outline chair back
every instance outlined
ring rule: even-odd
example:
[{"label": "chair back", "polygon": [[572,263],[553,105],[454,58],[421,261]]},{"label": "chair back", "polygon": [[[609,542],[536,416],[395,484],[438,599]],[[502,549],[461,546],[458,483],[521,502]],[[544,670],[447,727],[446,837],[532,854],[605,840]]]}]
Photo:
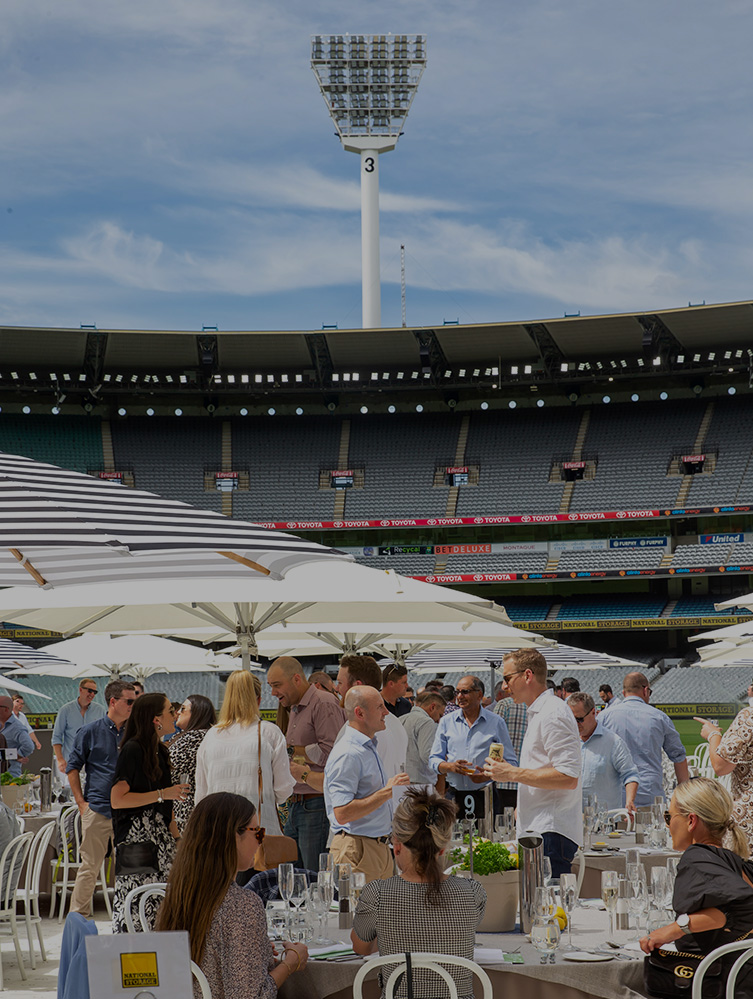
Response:
[{"label": "chair back", "polygon": [[212,999],[210,987],[205,975],[199,966],[195,962],[191,961],[191,973],[198,983],[200,988],[202,999]]},{"label": "chair back", "polygon": [[582,849],[579,847],[573,857],[572,864],[578,864],[577,883],[577,893],[576,897],[580,898],[583,883],[586,869],[586,863],[584,853]]},{"label": "chair back", "polygon": [[15,912],[16,902],[16,892],[22,867],[28,856],[31,845],[34,838],[34,832],[20,834],[12,839],[7,845],[0,858],[0,912]]},{"label": "chair back", "polygon": [[691,999],[702,999],[703,980],[707,970],[714,962],[725,955],[739,951],[745,952],[735,962],[730,970],[727,982],[726,999],[735,999],[734,989],[739,972],[744,963],[753,956],[753,939],[747,939],[740,941],[735,941],[721,946],[710,952],[700,963],[693,977]]},{"label": "chair back", "polygon": [[[478,978],[482,985],[483,999],[492,999],[492,984],[487,973],[474,961],[464,958],[434,953],[418,952],[410,955],[412,969],[425,969],[437,975],[446,985],[449,999],[459,999],[455,981],[446,969],[448,965],[467,969]],[[385,985],[385,999],[393,999],[394,992],[401,976],[406,973],[407,967],[406,955],[385,955],[367,962],[359,970],[353,984],[353,999],[362,999],[363,981],[373,966],[395,965]]]},{"label": "chair back", "polygon": [[607,811],[608,816],[616,820],[621,820],[626,822],[626,832],[633,832],[635,827],[635,813],[631,814],[627,809],[620,808]]},{"label": "chair back", "polygon": [[[127,932],[133,933],[150,931],[151,927],[147,925],[146,912],[146,904],[150,897],[157,897],[164,898],[166,890],[166,883],[151,883],[144,885],[138,886],[130,891],[127,895],[124,903]],[[133,917],[133,907],[138,899],[138,926]]]},{"label": "chair back", "polygon": [[59,840],[61,848],[61,857],[68,863],[79,864],[81,860],[80,849],[82,834],[81,815],[77,805],[73,803],[63,807],[58,818]]},{"label": "chair back", "polygon": [[29,896],[39,896],[41,872],[49,845],[56,828],[56,821],[50,821],[41,828],[34,836],[28,856],[26,880],[26,888]]}]

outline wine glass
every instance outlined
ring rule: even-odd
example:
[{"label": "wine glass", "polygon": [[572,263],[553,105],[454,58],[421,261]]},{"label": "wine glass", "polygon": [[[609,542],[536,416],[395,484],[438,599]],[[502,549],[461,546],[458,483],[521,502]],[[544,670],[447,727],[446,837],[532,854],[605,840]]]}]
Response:
[{"label": "wine glass", "polygon": [[560,941],[560,928],[557,920],[538,916],[531,929],[531,941],[540,954],[540,964],[546,964],[549,959],[554,964],[554,953]]},{"label": "wine glass", "polygon": [[665,867],[655,867],[651,869],[651,885],[654,902],[657,909],[665,909],[670,905],[672,888],[670,881],[669,873]]},{"label": "wine glass", "polygon": [[275,939],[282,940],[286,938],[287,920],[287,916],[286,903],[276,900],[269,900],[266,904],[266,911],[268,927],[270,933]]},{"label": "wine glass", "polygon": [[289,904],[293,889],[294,867],[293,863],[283,863],[278,865],[278,886],[281,898],[288,904]]},{"label": "wine glass", "polygon": [[540,886],[536,888],[534,903],[534,913],[536,919],[547,919],[553,917],[556,910],[556,901],[553,889],[546,886]]},{"label": "wine glass", "polygon": [[572,914],[576,906],[577,900],[577,875],[570,873],[565,873],[560,876],[560,895],[563,906],[568,916],[568,943],[562,949],[565,951],[573,951],[577,949],[572,944]]},{"label": "wine glass", "polygon": [[543,881],[545,886],[549,887],[551,883],[553,874],[552,871],[551,859],[545,855],[542,859],[542,865]]},{"label": "wine glass", "polygon": [[615,871],[601,871],[601,896],[609,913],[609,924],[610,926],[609,939],[613,939],[615,934],[614,917],[618,898],[619,886],[618,873]]},{"label": "wine glass", "polygon": [[313,941],[315,946],[326,946],[329,942],[325,935],[324,924],[328,907],[327,895],[323,885],[317,883],[308,887],[306,894],[306,901],[307,909],[316,917],[318,926],[317,934]]},{"label": "wine glass", "polygon": [[308,884],[308,879],[306,874],[296,870],[293,875],[293,884],[289,899],[290,903],[297,909],[301,908],[305,901]]},{"label": "wine glass", "polygon": [[641,914],[648,912],[649,904],[649,899],[646,881],[642,877],[628,882],[628,906],[630,913],[635,917],[636,933],[636,939],[641,939]]}]

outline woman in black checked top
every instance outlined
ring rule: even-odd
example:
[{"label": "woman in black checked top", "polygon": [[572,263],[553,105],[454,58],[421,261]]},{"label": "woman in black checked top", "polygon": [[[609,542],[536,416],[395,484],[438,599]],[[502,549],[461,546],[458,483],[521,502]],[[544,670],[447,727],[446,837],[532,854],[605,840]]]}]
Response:
[{"label": "woman in black checked top", "polygon": [[[387,880],[370,882],[363,890],[355,913],[351,938],[355,952],[364,955],[378,951],[382,956],[410,952],[430,952],[473,959],[475,932],[483,917],[486,904],[486,891],[476,881],[444,875],[445,855],[456,816],[455,804],[432,794],[412,789],[407,791],[395,811],[392,835],[395,858],[400,874]],[[443,987],[435,974],[421,969],[414,971],[414,996],[418,999],[430,999]],[[459,997],[473,997],[473,986],[471,973],[449,965],[448,970],[455,980]],[[407,989],[404,978],[395,992],[397,999],[406,999]],[[382,971],[382,992],[392,969],[388,964]]]}]

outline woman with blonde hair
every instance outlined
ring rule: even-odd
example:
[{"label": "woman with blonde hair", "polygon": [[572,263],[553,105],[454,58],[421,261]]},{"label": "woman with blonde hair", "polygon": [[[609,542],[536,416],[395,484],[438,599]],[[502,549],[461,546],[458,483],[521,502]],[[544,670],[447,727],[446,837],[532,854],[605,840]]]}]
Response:
[{"label": "woman with blonde hair", "polygon": [[197,804],[186,825],[167,884],[166,895],[158,913],[156,929],[160,931],[188,931],[191,959],[201,967],[208,980],[212,995],[218,999],[274,999],[278,989],[292,973],[304,969],[308,956],[305,944],[284,943],[280,960],[275,960],[271,943],[268,938],[265,912],[259,896],[234,884],[235,874],[250,867],[261,834],[255,808],[246,798],[235,794],[218,793],[210,795]]},{"label": "woman with blonde hair", "polygon": [[[241,795],[251,801],[259,813],[259,824],[271,835],[281,835],[277,806],[288,798],[295,785],[290,769],[285,738],[277,726],[260,719],[259,706],[261,687],[259,679],[247,670],[238,670],[229,676],[217,725],[209,730],[199,747],[196,759],[196,804],[211,793],[223,791]],[[260,782],[263,799],[260,806]]]},{"label": "woman with blonde hair", "polygon": [[[445,875],[446,855],[457,813],[456,805],[444,798],[418,789],[408,789],[395,810],[392,832],[393,849],[399,876],[367,884],[361,893],[354,918],[351,940],[355,953],[365,955],[378,951],[381,955],[411,952],[435,952],[473,959],[475,932],[484,915],[487,895],[483,887],[474,880]],[[415,973],[414,992],[416,998],[436,996],[436,977],[420,969]],[[473,985],[470,973],[458,968],[449,968],[461,997],[473,997]],[[400,999],[407,995],[404,980],[394,994]],[[385,982],[393,968],[386,965],[383,974]]]},{"label": "woman with blonde hair", "polygon": [[[673,900],[676,920],[651,932],[639,942],[646,954],[674,940],[678,950],[702,956],[724,943],[732,942],[753,930],[753,866],[748,859],[747,839],[732,819],[733,801],[728,791],[716,780],[697,777],[682,783],[676,788],[665,816],[672,838],[673,849],[684,852],[678,864]],[[737,996],[748,996],[750,986],[739,980]],[[730,841],[732,850],[722,846],[723,840]]]}]

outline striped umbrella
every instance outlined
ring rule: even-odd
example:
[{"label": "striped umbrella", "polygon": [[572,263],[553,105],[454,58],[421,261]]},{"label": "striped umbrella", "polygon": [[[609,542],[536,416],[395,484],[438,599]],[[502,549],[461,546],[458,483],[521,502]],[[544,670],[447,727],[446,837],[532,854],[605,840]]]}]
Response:
[{"label": "striped umbrella", "polygon": [[48,587],[134,578],[179,578],[189,571],[220,579],[241,567],[272,578],[282,578],[289,568],[314,560],[352,561],[352,556],[282,532],[268,529],[122,485],[0,451],[0,586]]},{"label": "striped umbrella", "polygon": [[[442,672],[464,670],[470,673],[486,670],[501,668],[504,656],[519,646],[507,648],[452,650],[423,652],[406,660],[406,666],[419,673]],[[561,670],[566,668],[581,669],[599,669],[622,666],[644,669],[644,664],[626,659],[559,644],[551,647],[540,649],[550,670]],[[384,665],[392,660],[384,659]]]},{"label": "striped umbrella", "polygon": [[[31,647],[14,641],[10,639],[0,639],[0,671],[11,670],[15,671],[43,666],[55,665],[59,668],[73,665],[68,661],[53,655],[47,654]],[[0,687],[19,693],[36,695],[50,701],[51,698],[8,677],[0,675]]]}]

